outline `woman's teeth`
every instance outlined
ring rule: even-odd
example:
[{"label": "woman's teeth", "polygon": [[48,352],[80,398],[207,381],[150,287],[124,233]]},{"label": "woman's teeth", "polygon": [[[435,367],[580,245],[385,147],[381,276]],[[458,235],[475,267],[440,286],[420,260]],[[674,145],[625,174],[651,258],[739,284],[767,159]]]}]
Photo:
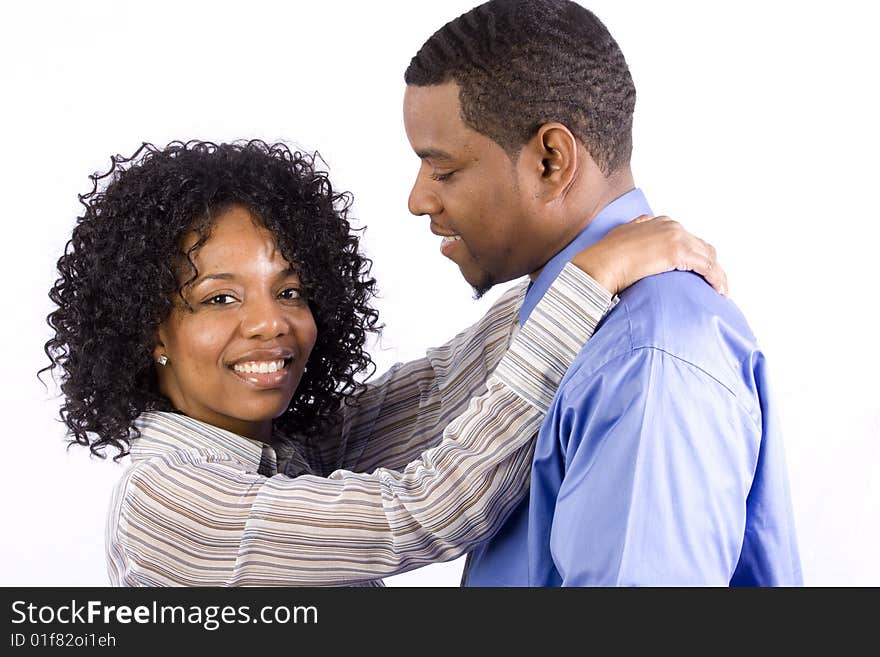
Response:
[{"label": "woman's teeth", "polygon": [[238,363],[234,365],[233,369],[238,372],[247,373],[271,373],[283,369],[285,363],[283,359],[282,360],[254,362]]},{"label": "woman's teeth", "polygon": [[454,235],[452,236],[444,236],[442,242],[445,243],[450,243],[452,242],[461,240],[461,237],[458,235]]}]

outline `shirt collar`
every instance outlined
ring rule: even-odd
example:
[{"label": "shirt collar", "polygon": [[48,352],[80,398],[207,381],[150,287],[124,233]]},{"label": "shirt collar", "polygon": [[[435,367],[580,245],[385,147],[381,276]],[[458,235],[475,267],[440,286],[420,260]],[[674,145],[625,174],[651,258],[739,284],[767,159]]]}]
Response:
[{"label": "shirt collar", "polygon": [[186,450],[208,450],[214,453],[220,452],[231,457],[249,472],[277,473],[277,463],[274,449],[270,446],[177,413],[154,411],[143,412],[135,421],[134,425],[140,432],[140,436],[132,441],[131,450],[132,461],[136,462],[153,457]]},{"label": "shirt collar", "polygon": [[603,208],[589,224],[563,249],[559,252],[546,264],[537,278],[528,288],[519,316],[520,325],[524,324],[535,307],[565,266],[576,254],[602,239],[610,230],[643,214],[653,214],[641,189],[634,189],[619,197]]}]

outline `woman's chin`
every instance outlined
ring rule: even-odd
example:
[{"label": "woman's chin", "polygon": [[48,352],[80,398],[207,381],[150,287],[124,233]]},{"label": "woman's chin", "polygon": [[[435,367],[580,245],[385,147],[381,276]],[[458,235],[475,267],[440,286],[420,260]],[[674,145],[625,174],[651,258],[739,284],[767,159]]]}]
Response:
[{"label": "woman's chin", "polygon": [[289,407],[290,397],[283,401],[278,403],[253,405],[240,411],[236,416],[242,421],[252,423],[271,422],[283,415]]}]

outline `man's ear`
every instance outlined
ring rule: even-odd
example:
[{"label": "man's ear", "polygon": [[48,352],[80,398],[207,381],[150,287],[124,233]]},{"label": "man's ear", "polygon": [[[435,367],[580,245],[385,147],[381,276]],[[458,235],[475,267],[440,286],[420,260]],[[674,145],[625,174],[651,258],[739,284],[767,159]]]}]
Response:
[{"label": "man's ear", "polygon": [[573,182],[577,171],[578,159],[578,146],[576,138],[566,126],[556,121],[541,126],[535,135],[525,147],[528,152],[531,163],[530,168],[540,177],[539,194],[544,201],[551,201],[563,195]]}]

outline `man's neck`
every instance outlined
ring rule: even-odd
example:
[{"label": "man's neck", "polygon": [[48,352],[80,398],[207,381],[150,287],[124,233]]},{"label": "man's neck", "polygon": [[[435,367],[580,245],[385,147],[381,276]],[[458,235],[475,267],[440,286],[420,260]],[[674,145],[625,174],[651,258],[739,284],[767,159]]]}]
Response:
[{"label": "man's neck", "polygon": [[[583,206],[572,216],[572,222],[576,227],[571,236],[572,239],[587,227],[603,209],[615,200],[635,188],[634,179],[630,169],[627,167],[621,171],[617,172],[607,179],[607,184],[601,188],[600,193],[593,199],[587,199]],[[580,220],[577,219],[580,214]]]},{"label": "man's neck", "polygon": [[592,222],[605,207],[621,196],[635,189],[634,177],[629,166],[622,168],[610,176],[597,181],[587,181],[579,186],[580,190],[572,190],[566,203],[571,207],[567,213],[567,217],[564,223],[566,230],[562,233],[540,268],[530,274],[530,278],[533,282],[540,274],[544,265],[563,249]]}]

